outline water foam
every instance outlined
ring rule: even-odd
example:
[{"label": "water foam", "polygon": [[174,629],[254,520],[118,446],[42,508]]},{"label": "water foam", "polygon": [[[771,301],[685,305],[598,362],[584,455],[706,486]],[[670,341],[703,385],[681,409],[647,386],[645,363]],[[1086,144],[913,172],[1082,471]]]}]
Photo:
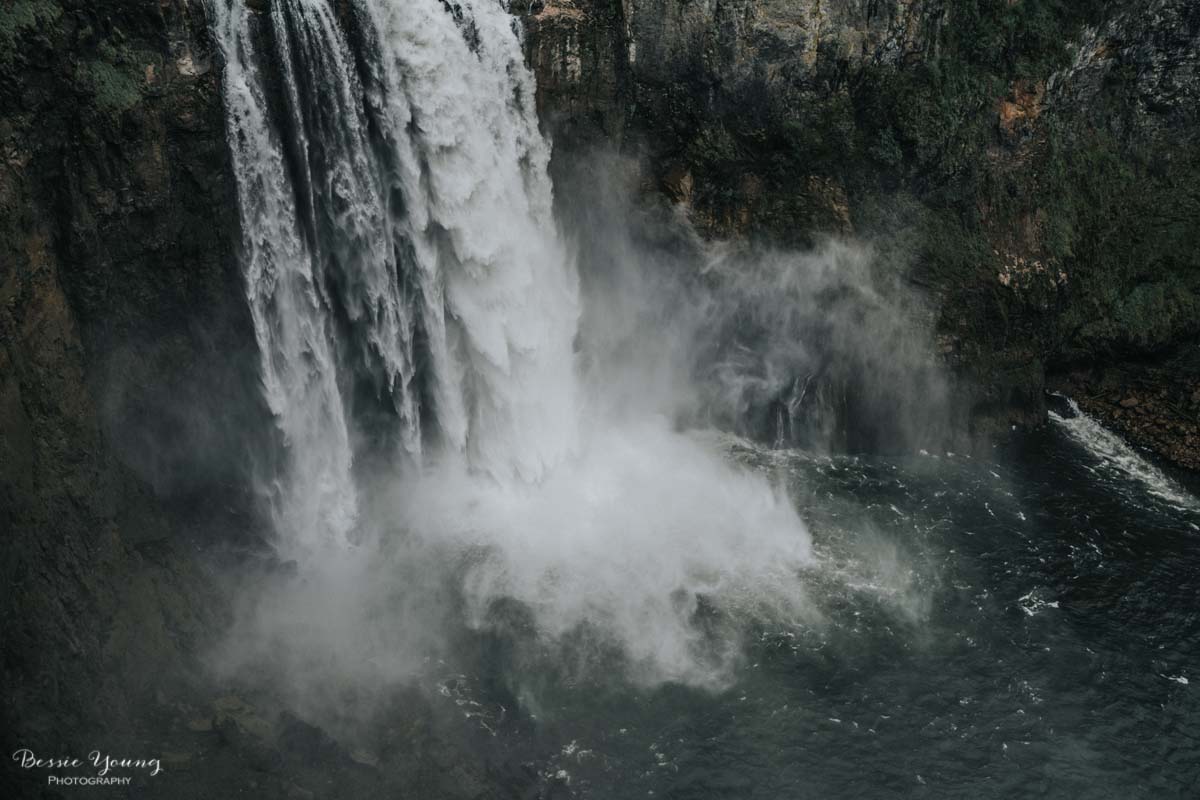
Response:
[{"label": "water foam", "polygon": [[1151,494],[1182,510],[1200,511],[1200,502],[1159,469],[1144,458],[1116,434],[1082,411],[1074,400],[1066,398],[1073,416],[1064,416],[1049,410],[1049,418],[1074,440],[1081,445],[1112,474],[1138,482]]}]

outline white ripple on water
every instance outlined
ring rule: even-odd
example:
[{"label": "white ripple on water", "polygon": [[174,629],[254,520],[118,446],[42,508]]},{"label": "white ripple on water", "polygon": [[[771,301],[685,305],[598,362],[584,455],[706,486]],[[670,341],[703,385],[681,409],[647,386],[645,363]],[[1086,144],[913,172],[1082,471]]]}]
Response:
[{"label": "white ripple on water", "polygon": [[1047,608],[1058,609],[1060,606],[1058,600],[1046,600],[1042,595],[1043,593],[1039,590],[1035,589],[1018,599],[1017,603],[1019,608],[1029,617],[1035,616],[1039,613]]}]

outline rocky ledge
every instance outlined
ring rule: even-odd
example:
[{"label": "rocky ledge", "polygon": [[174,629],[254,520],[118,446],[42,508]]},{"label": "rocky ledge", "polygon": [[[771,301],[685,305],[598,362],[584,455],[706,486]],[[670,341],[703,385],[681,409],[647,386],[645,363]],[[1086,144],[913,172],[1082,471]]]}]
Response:
[{"label": "rocky ledge", "polygon": [[1051,384],[1076,400],[1081,408],[1121,434],[1136,445],[1161,454],[1175,465],[1200,473],[1200,381],[1194,368],[1182,367],[1175,363],[1127,365],[1081,370],[1055,377]]}]

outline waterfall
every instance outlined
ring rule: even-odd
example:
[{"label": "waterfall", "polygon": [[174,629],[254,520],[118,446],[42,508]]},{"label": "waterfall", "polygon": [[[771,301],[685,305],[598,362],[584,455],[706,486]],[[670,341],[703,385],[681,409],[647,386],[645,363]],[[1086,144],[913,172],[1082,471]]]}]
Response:
[{"label": "waterfall", "polygon": [[430,358],[436,423],[447,447],[467,454],[471,465],[497,477],[538,481],[576,445],[576,381],[572,348],[580,314],[576,270],[553,227],[548,146],[538,131],[532,77],[525,66],[514,19],[494,0],[454,3],[451,13],[441,0],[394,1],[364,0],[359,5],[365,26],[370,105],[376,113],[386,152],[394,157],[386,176],[391,187],[405,202],[405,213],[398,218],[397,238],[411,244]]},{"label": "waterfall", "polygon": [[[285,461],[266,476],[281,557],[295,560],[304,579],[263,585],[233,638],[241,650],[291,665],[336,664],[338,674],[379,677],[428,652],[452,609],[458,625],[486,627],[497,599],[513,600],[534,614],[539,635],[565,642],[572,631],[594,630],[626,652],[641,679],[720,684],[737,658],[736,637],[721,639],[702,627],[704,598],[720,598],[732,609],[797,618],[805,612],[796,572],[811,560],[810,538],[790,500],[762,476],[733,466],[720,449],[677,430],[667,408],[612,401],[626,393],[646,393],[643,377],[668,367],[590,358],[586,399],[576,370],[582,294],[576,264],[553,219],[548,145],[538,131],[533,78],[524,63],[518,24],[496,0],[272,0],[269,12],[251,12],[242,0],[211,0],[216,34],[224,56],[228,134],[238,181],[247,293],[261,352],[263,389],[284,443]],[[428,599],[449,584],[457,597],[442,608]]]},{"label": "waterfall", "polygon": [[[327,0],[272,0],[269,15],[250,10],[242,0],[213,0],[214,29],[223,57],[228,130],[238,188],[247,294],[261,355],[263,390],[285,443],[286,465],[270,484],[277,525],[287,541],[302,548],[349,536],[357,518],[354,468],[366,449],[421,457],[425,442],[436,442],[441,456],[462,458],[470,468],[502,479],[537,481],[576,444],[576,389],[572,345],[579,315],[576,271],[552,223],[548,147],[537,129],[532,78],[525,66],[514,21],[495,0],[459,1],[450,9],[440,0],[353,0],[345,25]],[[273,108],[267,86],[282,86],[283,108]]]}]

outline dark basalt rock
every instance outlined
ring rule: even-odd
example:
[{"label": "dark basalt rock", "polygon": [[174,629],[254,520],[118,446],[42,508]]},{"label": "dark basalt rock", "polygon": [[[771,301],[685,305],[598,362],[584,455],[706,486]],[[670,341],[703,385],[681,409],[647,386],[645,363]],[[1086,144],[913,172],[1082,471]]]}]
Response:
[{"label": "dark basalt rock", "polygon": [[219,626],[223,608],[198,572],[185,540],[200,528],[242,529],[249,514],[245,491],[222,492],[221,512],[192,516],[192,496],[241,483],[242,463],[222,406],[259,414],[246,367],[248,325],[233,250],[236,228],[220,98],[202,8],[197,3],[18,0],[0,7],[0,505],[3,648],[0,677],[7,689],[0,704],[5,744],[36,749],[94,750],[100,732],[113,747],[133,735],[140,710],[160,707],[157,691],[184,692],[191,662]]}]

